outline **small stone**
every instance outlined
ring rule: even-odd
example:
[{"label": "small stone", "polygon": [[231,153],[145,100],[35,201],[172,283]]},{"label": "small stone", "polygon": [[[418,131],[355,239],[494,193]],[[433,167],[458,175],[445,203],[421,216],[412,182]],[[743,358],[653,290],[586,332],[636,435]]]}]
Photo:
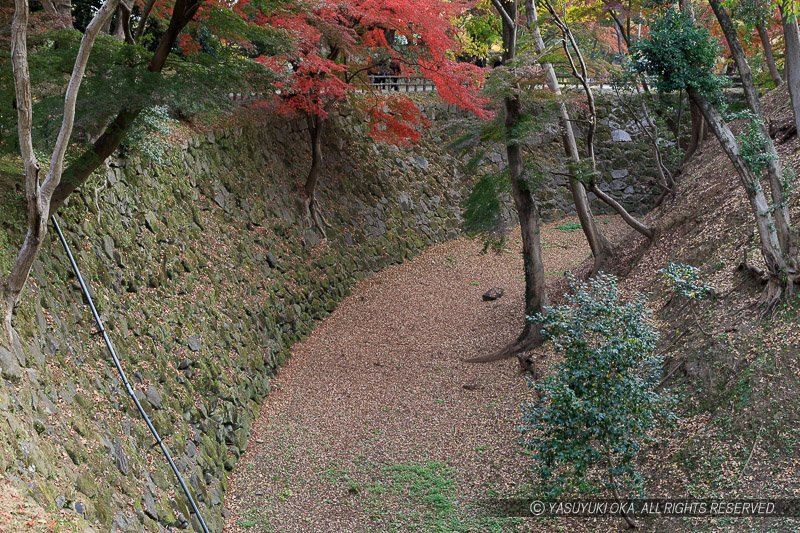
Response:
[{"label": "small stone", "polygon": [[115,257],[115,248],[113,239],[109,235],[105,235],[102,240],[103,240],[103,247],[104,251],[109,258],[113,260]]},{"label": "small stone", "polygon": [[85,505],[81,502],[75,502],[74,507],[76,513],[82,516],[85,516],[85,510],[86,512]]},{"label": "small stone", "polygon": [[275,256],[272,252],[267,252],[266,254],[266,258],[267,262],[270,267],[271,268],[275,268],[277,263],[277,260]]},{"label": "small stone", "polygon": [[220,182],[215,182],[213,188],[214,186],[214,194],[213,198],[215,203],[220,207],[224,209],[227,204],[228,198],[230,194],[226,187]]},{"label": "small stone", "polygon": [[621,129],[616,129],[611,131],[612,142],[631,142],[632,138],[630,134],[626,131]]},{"label": "small stone", "polygon": [[202,347],[202,339],[198,336],[189,336],[187,343],[189,348],[194,352],[199,352]]},{"label": "small stone", "polygon": [[116,466],[123,475],[127,475],[129,471],[129,463],[128,458],[122,446],[119,441],[115,438],[112,444],[112,452]]},{"label": "small stone", "polygon": [[483,301],[493,301],[498,299],[504,295],[504,289],[496,287],[493,287],[483,294],[482,297]]},{"label": "small stone", "polygon": [[157,409],[161,409],[162,405],[162,398],[159,392],[154,386],[150,385],[147,389],[145,395],[147,400],[153,407]]},{"label": "small stone", "polygon": [[19,364],[16,356],[10,351],[0,346],[0,375],[6,379],[13,382],[19,382],[22,377],[22,369]]},{"label": "small stone", "polygon": [[149,211],[144,214],[145,225],[151,232],[156,233],[158,224],[158,222],[155,212]]},{"label": "small stone", "polygon": [[429,162],[428,161],[425,157],[417,155],[413,157],[413,159],[414,165],[423,170],[427,170],[429,166]]},{"label": "small stone", "polygon": [[188,359],[182,359],[178,364],[178,369],[181,370],[185,370],[189,368],[192,364],[192,361]]},{"label": "small stone", "polygon": [[471,383],[466,383],[462,386],[464,390],[472,391],[481,389],[482,387],[478,384],[474,382],[469,382]]},{"label": "small stone", "polygon": [[155,501],[151,493],[149,491],[144,494],[142,501],[142,508],[145,514],[154,520],[158,520],[158,514],[156,508]]},{"label": "small stone", "polygon": [[626,169],[619,169],[617,170],[611,170],[611,174],[612,178],[616,180],[624,178],[628,176],[630,172]]}]

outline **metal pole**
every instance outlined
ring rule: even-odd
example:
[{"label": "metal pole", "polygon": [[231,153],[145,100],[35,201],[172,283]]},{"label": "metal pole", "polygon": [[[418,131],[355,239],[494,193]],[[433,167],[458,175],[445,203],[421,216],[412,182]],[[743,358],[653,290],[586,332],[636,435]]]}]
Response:
[{"label": "metal pole", "polygon": [[73,271],[76,276],[98,328],[104,340],[120,378],[136,407],[155,439],[174,474],[202,528],[203,533],[210,533],[201,513],[188,487],[178,469],[166,445],[161,438],[157,430],[142,406],[125,374],[112,342],[104,326],[101,318],[95,306],[87,285],[82,276],[79,268],[68,244],[61,230],[57,217],[54,214],[51,218],[53,225],[71,264]]}]

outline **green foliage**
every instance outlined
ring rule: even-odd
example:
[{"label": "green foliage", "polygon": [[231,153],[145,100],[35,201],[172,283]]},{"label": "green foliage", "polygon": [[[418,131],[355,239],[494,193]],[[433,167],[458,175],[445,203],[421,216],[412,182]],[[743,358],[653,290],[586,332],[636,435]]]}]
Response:
[{"label": "green foliage", "polygon": [[642,490],[642,483],[635,462],[640,449],[659,419],[671,417],[669,398],[655,391],[661,372],[662,358],[654,354],[658,335],[650,323],[650,313],[641,298],[628,303],[620,302],[616,278],[602,274],[585,283],[570,277],[571,290],[567,302],[531,319],[542,324],[543,332],[564,358],[549,377],[535,385],[540,399],[524,407],[525,443],[536,459],[535,470],[547,497],[556,497],[565,492],[594,492],[611,487],[623,493]]},{"label": "green foliage", "polygon": [[748,167],[756,176],[760,176],[768,167],[775,157],[767,151],[768,141],[763,134],[759,122],[759,118],[749,110],[739,115],[747,120],[746,124],[742,132],[737,137],[737,141],[740,147],[740,154]]},{"label": "green foliage", "polygon": [[571,160],[567,162],[568,171],[576,180],[588,186],[599,177],[599,172],[593,168],[591,160],[587,159],[584,159],[577,162]]},{"label": "green foliage", "polygon": [[462,47],[462,54],[481,60],[488,60],[493,50],[502,46],[501,25],[501,19],[493,11],[491,5],[484,8],[478,7],[470,12],[457,18],[455,24],[459,30],[458,39]]},{"label": "green foliage", "polygon": [[700,300],[714,294],[714,290],[711,286],[702,281],[701,276],[701,271],[696,267],[687,264],[670,262],[667,267],[659,271],[670,284],[673,290],[684,297],[694,300]]},{"label": "green foliage", "polygon": [[135,150],[142,154],[150,161],[161,165],[164,161],[164,155],[170,149],[171,145],[167,137],[177,121],[170,117],[169,110],[166,106],[156,106],[144,109],[132,125],[125,138],[123,145],[127,150]]},{"label": "green foliage", "polygon": [[715,64],[721,50],[719,44],[705,27],[696,26],[688,15],[670,8],[666,13],[651,25],[648,38],[640,40],[633,48],[634,67],[637,71],[656,77],[658,90],[664,92],[680,91],[689,88],[695,89],[713,102],[718,102],[722,95],[722,89],[727,82],[725,78],[714,73]]},{"label": "green foliage", "polygon": [[760,21],[766,21],[770,15],[770,2],[763,0],[734,0],[736,1],[726,0],[725,4],[735,18],[745,23],[747,29],[752,31]]},{"label": "green foliage", "polygon": [[795,188],[795,184],[797,177],[796,171],[789,165],[788,165],[783,168],[783,175],[781,178],[781,186],[782,192],[784,199],[789,199],[794,192]]},{"label": "green foliage", "polygon": [[571,232],[577,231],[582,228],[581,224],[577,222],[568,222],[557,226],[558,231]]},{"label": "green foliage", "polygon": [[[251,86],[269,87],[270,79],[266,70],[241,54],[239,47],[217,44],[206,53],[197,53],[186,56],[172,54],[163,74],[149,72],[146,67],[153,53],[146,46],[126,44],[108,35],[100,35],[93,48],[79,94],[76,112],[74,140],[84,142],[98,135],[123,106],[136,107],[168,106],[174,116],[189,117],[217,114],[232,106],[227,93],[245,90]],[[34,103],[34,142],[39,149],[52,146],[60,126],[63,109],[63,92],[72,69],[82,34],[75,30],[68,29],[32,35],[29,40],[29,57]],[[3,112],[0,116],[0,151],[16,152],[16,114]],[[0,70],[0,108],[11,109],[14,96],[11,68]],[[205,42],[214,44],[210,36]]]},{"label": "green foliage", "polygon": [[507,180],[504,172],[495,174],[485,174],[476,181],[463,205],[464,227],[467,233],[472,236],[483,234],[502,233],[502,204],[499,196],[502,190],[507,187]]}]

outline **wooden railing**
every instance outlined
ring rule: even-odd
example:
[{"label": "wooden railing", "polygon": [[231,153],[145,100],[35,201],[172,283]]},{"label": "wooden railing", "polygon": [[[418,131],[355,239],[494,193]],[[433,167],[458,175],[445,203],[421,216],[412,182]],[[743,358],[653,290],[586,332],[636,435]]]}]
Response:
[{"label": "wooden railing", "polygon": [[411,92],[428,92],[435,91],[435,86],[433,82],[423,77],[412,77],[385,75],[371,75],[369,77],[370,85],[375,89],[385,92],[400,92],[404,93]]}]

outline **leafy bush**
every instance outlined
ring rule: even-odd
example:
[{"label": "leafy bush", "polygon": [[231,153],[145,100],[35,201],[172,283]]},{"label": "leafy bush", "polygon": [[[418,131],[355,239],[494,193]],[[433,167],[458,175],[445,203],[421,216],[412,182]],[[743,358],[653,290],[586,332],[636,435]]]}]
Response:
[{"label": "leafy bush", "polygon": [[154,163],[161,164],[165,154],[171,147],[168,137],[172,127],[178,122],[170,117],[169,110],[166,106],[156,106],[143,110],[133,123],[124,140],[124,148],[133,149],[145,156]]},{"label": "leafy bush", "polygon": [[756,176],[760,176],[773,160],[774,156],[767,151],[767,140],[763,134],[758,122],[759,118],[755,116],[752,112],[747,112],[746,115],[747,122],[743,132],[736,137],[740,147],[740,153],[746,164],[749,168]]},{"label": "leafy bush", "polygon": [[670,8],[664,15],[652,24],[648,38],[640,41],[632,50],[635,57],[634,67],[637,71],[656,77],[658,90],[665,92],[678,91],[693,88],[715,103],[721,99],[721,89],[728,83],[725,78],[714,73],[714,69],[717,57],[721,54],[719,44],[705,27],[696,26],[688,15]]},{"label": "leafy bush", "polygon": [[564,492],[594,492],[606,488],[628,493],[642,488],[641,477],[636,468],[635,461],[643,443],[660,418],[671,418],[669,398],[656,391],[661,372],[662,358],[654,354],[658,335],[650,323],[650,314],[641,299],[625,303],[620,301],[616,278],[608,275],[598,275],[587,283],[570,278],[572,292],[565,303],[531,319],[542,323],[543,333],[565,357],[550,376],[536,385],[540,400],[524,407],[524,423],[525,443],[536,458],[536,474],[547,497],[557,497]]},{"label": "leafy bush", "polygon": [[674,291],[687,298],[694,300],[700,300],[713,294],[714,292],[712,287],[701,280],[701,273],[698,268],[687,264],[670,262],[667,267],[658,271],[670,282]]}]

